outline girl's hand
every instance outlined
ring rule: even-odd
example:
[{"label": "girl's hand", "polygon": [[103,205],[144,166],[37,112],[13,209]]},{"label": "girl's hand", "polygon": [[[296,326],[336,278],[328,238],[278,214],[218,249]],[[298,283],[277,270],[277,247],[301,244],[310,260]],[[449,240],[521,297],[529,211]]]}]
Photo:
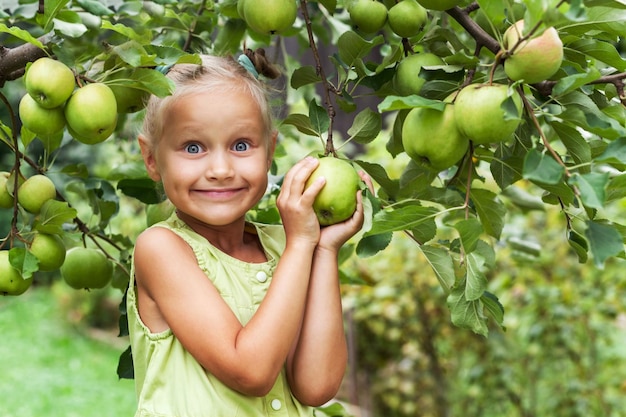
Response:
[{"label": "girl's hand", "polygon": [[[356,195],[357,205],[355,212],[352,217],[343,222],[321,228],[321,236],[317,248],[326,249],[337,252],[345,242],[346,242],[362,228],[364,221],[364,213],[361,190],[359,190]],[[359,171],[359,175],[373,193],[373,187],[371,179],[364,171]]]},{"label": "girl's hand", "polygon": [[305,190],[305,185],[308,178],[318,165],[319,161],[315,158],[311,157],[306,157],[293,166],[286,174],[279,194],[277,200],[277,207],[280,213],[285,230],[288,242],[291,240],[301,240],[317,246],[320,238],[320,230],[319,223],[312,207],[316,196],[325,184],[325,180],[320,178],[312,184]]}]

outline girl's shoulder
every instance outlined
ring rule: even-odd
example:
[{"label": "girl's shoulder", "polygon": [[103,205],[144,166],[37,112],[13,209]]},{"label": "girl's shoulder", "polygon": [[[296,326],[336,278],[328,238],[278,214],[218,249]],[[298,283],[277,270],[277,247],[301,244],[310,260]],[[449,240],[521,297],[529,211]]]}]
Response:
[{"label": "girl's shoulder", "polygon": [[151,253],[152,255],[160,253],[168,254],[168,257],[180,251],[189,251],[189,245],[183,237],[173,229],[159,226],[153,226],[140,233],[135,242],[135,256],[136,256],[142,253]]}]

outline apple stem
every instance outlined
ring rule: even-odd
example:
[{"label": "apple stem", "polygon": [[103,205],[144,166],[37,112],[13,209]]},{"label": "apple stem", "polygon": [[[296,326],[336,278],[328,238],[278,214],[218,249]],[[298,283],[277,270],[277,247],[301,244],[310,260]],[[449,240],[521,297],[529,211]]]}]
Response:
[{"label": "apple stem", "polygon": [[531,119],[541,139],[543,144],[556,161],[558,163],[564,168],[566,176],[570,178],[571,174],[567,166],[559,155],[550,144],[535,114],[530,103],[523,92],[523,87],[519,86],[517,90],[523,102],[524,107],[527,113]]}]

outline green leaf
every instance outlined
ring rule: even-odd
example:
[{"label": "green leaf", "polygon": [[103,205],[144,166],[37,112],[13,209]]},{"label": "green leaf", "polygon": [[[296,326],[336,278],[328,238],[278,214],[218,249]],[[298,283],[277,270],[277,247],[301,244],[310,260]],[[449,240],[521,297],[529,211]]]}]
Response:
[{"label": "green leaf", "polygon": [[446,103],[442,101],[430,99],[418,95],[400,96],[388,95],[378,106],[379,112],[383,112],[410,109],[418,107],[430,108],[442,111],[444,110]]},{"label": "green leaf", "polygon": [[528,153],[524,161],[523,178],[545,184],[550,184],[554,185],[561,182],[565,169],[562,165],[555,161],[553,157],[544,153],[540,152],[536,149],[531,149]]},{"label": "green leaf", "polygon": [[348,133],[353,139],[359,143],[364,144],[370,143],[372,141],[378,136],[382,128],[382,118],[380,113],[375,112],[368,108],[367,108],[357,114],[351,127],[349,128]]},{"label": "green leaf", "polygon": [[140,42],[143,40],[143,36],[139,35],[135,30],[125,25],[118,23],[114,25],[108,20],[102,20],[102,30],[110,30],[118,33],[126,38]]},{"label": "green leaf", "polygon": [[311,124],[313,128],[318,134],[320,136],[328,131],[330,124],[330,119],[327,112],[324,108],[316,104],[315,98],[309,104],[309,117]]},{"label": "green leaf", "polygon": [[603,113],[595,102],[588,96],[579,90],[577,90],[558,98],[563,110],[559,117],[571,125],[577,126],[589,132],[594,133],[606,139],[616,139],[620,137],[626,136],[626,128],[620,124],[620,122]]},{"label": "green leaf", "polygon": [[504,313],[504,308],[497,297],[493,294],[487,291],[486,290],[480,299],[483,303],[488,312],[489,312],[499,326],[503,327]]},{"label": "green leaf", "polygon": [[302,86],[316,83],[321,82],[321,79],[313,66],[308,65],[295,69],[292,75],[290,84],[292,88],[297,89]]},{"label": "green leaf", "polygon": [[606,198],[606,189],[609,179],[609,174],[592,172],[593,173],[581,174],[575,173],[569,178],[568,183],[573,186],[577,187],[579,191],[581,199],[584,205],[589,208],[602,209],[604,206]]},{"label": "green leaf", "polygon": [[447,294],[449,293],[455,281],[455,273],[453,260],[448,250],[430,245],[421,245],[419,248],[425,256],[427,260],[434,272],[441,286]]},{"label": "green leaf", "polygon": [[28,147],[31,142],[37,137],[37,135],[31,131],[23,125],[22,124],[20,131],[20,139],[24,147]]},{"label": "green leaf", "polygon": [[518,207],[525,211],[536,210],[545,210],[545,204],[540,197],[536,196],[521,188],[515,185],[511,185],[502,191],[502,195],[506,197],[514,204]]},{"label": "green leaf", "polygon": [[134,379],[134,371],[132,353],[130,345],[120,356],[118,363],[117,370],[117,374],[120,379]]},{"label": "green leaf", "polygon": [[467,275],[465,287],[465,298],[470,301],[478,300],[483,294],[487,287],[487,279],[483,271],[485,265],[485,261],[481,256],[474,253],[469,253],[466,257],[466,261]]},{"label": "green leaf", "polygon": [[225,22],[218,32],[214,44],[214,51],[215,55],[221,56],[229,54],[235,54],[241,47],[242,41],[245,35],[247,26],[244,20],[236,18],[231,18]]},{"label": "green leaf", "polygon": [[182,64],[201,64],[202,60],[199,54],[188,53],[172,46],[142,44],[149,56],[142,57],[142,66]]},{"label": "green leaf", "polygon": [[567,149],[568,153],[572,158],[576,164],[585,164],[590,162],[592,158],[591,151],[589,144],[577,128],[573,126],[558,122],[554,122],[550,124],[559,138]]},{"label": "green leaf", "polygon": [[586,263],[588,259],[588,249],[589,251],[588,243],[584,236],[580,234],[573,230],[570,230],[568,237],[568,243],[574,251],[578,257],[580,263]]},{"label": "green leaf", "polygon": [[364,39],[354,31],[346,31],[337,39],[338,54],[340,59],[349,67],[354,66],[356,61],[367,56],[374,47],[385,42],[383,35],[379,35],[368,41]]},{"label": "green leaf", "polygon": [[606,202],[616,201],[622,199],[626,197],[626,174],[621,174],[611,178],[607,187]]},{"label": "green leaf", "polygon": [[375,214],[372,229],[365,234],[370,235],[379,234],[396,231],[408,230],[416,228],[421,224],[425,222],[433,222],[438,210],[432,207],[426,207],[415,204],[410,204],[396,209],[388,208],[382,210]]},{"label": "green leaf", "polygon": [[586,222],[587,228],[585,231],[585,235],[589,244],[590,250],[594,258],[594,262],[597,267],[601,269],[604,267],[604,263],[608,258],[620,254],[624,249],[624,244],[621,235],[614,226],[590,220]]},{"label": "green leaf", "polygon": [[494,158],[490,165],[490,170],[496,182],[501,189],[505,189],[522,178],[523,164],[523,160],[522,156],[514,154],[511,149],[503,144],[499,144],[495,151]]},{"label": "green leaf", "polygon": [[622,137],[609,143],[605,150],[601,155],[596,158],[596,161],[611,162],[615,162],[619,163],[626,164],[626,137]]},{"label": "green leaf", "polygon": [[23,279],[32,279],[34,273],[39,270],[39,262],[38,258],[29,251],[22,247],[14,247],[9,250],[9,261],[12,266],[19,271]]},{"label": "green leaf", "polygon": [[36,20],[38,24],[42,27],[45,33],[49,32],[53,25],[54,20],[59,13],[63,10],[69,1],[70,0],[47,0],[45,3],[44,14],[36,14]]},{"label": "green leaf", "polygon": [[136,179],[127,178],[119,181],[116,187],[125,194],[135,198],[146,204],[155,204],[162,201],[161,195],[158,191],[154,181],[149,178],[134,178]]},{"label": "green leaf", "polygon": [[454,227],[459,233],[462,245],[465,253],[469,253],[473,251],[476,247],[476,245],[479,240],[480,236],[483,232],[483,228],[481,224],[478,220],[474,218],[469,219],[461,220],[454,225]]},{"label": "green leaf", "polygon": [[357,245],[356,252],[359,257],[367,257],[372,256],[387,248],[391,242],[393,237],[393,232],[387,232],[374,235],[368,235],[359,240]]},{"label": "green leaf", "polygon": [[[318,412],[322,413],[328,417],[349,417],[353,415],[347,411],[341,403],[336,402],[329,405],[326,405],[321,407],[317,407],[314,414],[317,416]],[[322,417],[324,416],[319,416]]]},{"label": "green leaf", "polygon": [[594,67],[590,67],[586,72],[569,75],[558,80],[551,93],[555,96],[559,96],[573,91],[584,85],[596,80],[603,75]]},{"label": "green leaf", "polygon": [[292,125],[300,132],[307,135],[318,137],[320,136],[318,132],[314,129],[309,117],[303,114],[294,113],[287,116],[282,122],[282,124],[287,125]]},{"label": "green leaf", "polygon": [[6,33],[11,35],[23,41],[31,44],[43,50],[45,49],[45,45],[40,41],[36,38],[31,35],[28,31],[18,28],[20,27],[13,26],[9,28],[6,24],[0,23],[0,32]]},{"label": "green leaf", "polygon": [[150,56],[141,43],[135,40],[131,40],[118,45],[117,45],[110,49],[110,52],[118,56],[132,67],[138,67],[147,62],[153,62],[155,57],[154,55]]},{"label": "green leaf", "polygon": [[471,301],[466,299],[465,294],[465,285],[457,285],[452,290],[447,299],[447,304],[451,312],[451,320],[453,324],[460,327],[469,329],[476,333],[486,337],[488,334],[488,329],[486,323],[486,318],[483,311],[483,305],[480,299]]},{"label": "green leaf", "polygon": [[81,22],[70,22],[65,20],[57,19],[53,19],[54,31],[62,33],[66,37],[75,38],[79,38],[85,34],[89,29]]},{"label": "green leaf", "polygon": [[330,13],[330,14],[334,14],[337,6],[337,0],[316,0],[325,7]]},{"label": "green leaf", "polygon": [[623,59],[613,44],[596,39],[584,38],[586,39],[581,39],[568,43],[568,47],[583,53],[603,63],[615,68],[619,71],[622,72],[626,70],[626,60]]},{"label": "green leaf", "polygon": [[76,164],[71,164],[64,166],[61,170],[61,172],[69,176],[80,178],[88,178],[89,174],[86,164],[82,163]]},{"label": "green leaf", "polygon": [[92,14],[99,16],[106,16],[114,14],[112,10],[103,5],[100,1],[90,0],[76,0],[77,4],[81,6],[84,10]]},{"label": "green leaf", "polygon": [[42,207],[39,215],[33,226],[33,228],[43,233],[54,234],[62,234],[64,230],[63,225],[72,221],[77,217],[77,212],[75,208],[70,207],[68,203],[55,200],[48,200]]},{"label": "green leaf", "polygon": [[479,217],[485,232],[491,236],[499,239],[504,226],[504,221],[507,210],[501,201],[497,198],[496,194],[490,191],[482,189],[472,188],[470,191],[470,199]]},{"label": "green leaf", "polygon": [[360,160],[353,161],[358,165],[378,184],[388,195],[393,197],[397,194],[399,187],[399,181],[390,179],[385,169],[381,165],[373,163]]}]

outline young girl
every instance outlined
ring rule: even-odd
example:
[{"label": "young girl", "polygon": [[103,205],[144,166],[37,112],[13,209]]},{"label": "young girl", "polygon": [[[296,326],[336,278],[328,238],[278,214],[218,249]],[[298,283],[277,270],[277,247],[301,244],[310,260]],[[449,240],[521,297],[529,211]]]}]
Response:
[{"label": "young girl", "polygon": [[[137,417],[200,417],[313,416],[313,406],[323,405],[336,394],[345,370],[347,354],[343,326],[337,262],[338,249],[363,226],[362,198],[357,193],[358,209],[350,220],[321,229],[311,206],[326,180],[322,179],[305,190],[305,183],[318,161],[308,157],[298,162],[285,176],[277,202],[283,225],[268,225],[246,222],[246,213],[265,195],[276,138],[265,88],[245,67],[232,59],[205,56],[202,65],[176,64],[167,75],[177,84],[174,94],[165,98],[152,97],[146,109],[144,128],[138,140],[149,176],[162,184],[165,193],[176,209],[171,218],[144,231],[137,239],[134,255],[133,273],[128,293],[128,317],[138,400]],[[370,184],[369,178],[362,172],[361,177]]]}]

